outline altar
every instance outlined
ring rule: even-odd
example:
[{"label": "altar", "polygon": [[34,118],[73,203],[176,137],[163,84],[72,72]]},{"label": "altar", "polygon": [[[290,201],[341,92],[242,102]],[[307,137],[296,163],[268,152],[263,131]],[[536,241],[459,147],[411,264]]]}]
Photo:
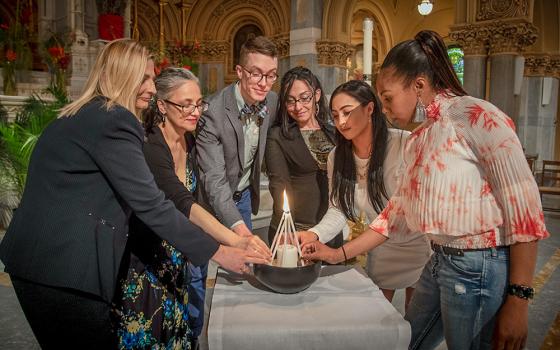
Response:
[{"label": "altar", "polygon": [[250,350],[301,349],[407,349],[410,339],[410,327],[399,312],[386,300],[377,286],[365,275],[352,267],[342,266],[324,266],[318,280],[305,291],[294,294],[278,294],[268,290],[251,276],[243,276],[232,274],[220,269],[218,272],[211,303],[207,328],[208,346],[209,350],[236,349]]}]

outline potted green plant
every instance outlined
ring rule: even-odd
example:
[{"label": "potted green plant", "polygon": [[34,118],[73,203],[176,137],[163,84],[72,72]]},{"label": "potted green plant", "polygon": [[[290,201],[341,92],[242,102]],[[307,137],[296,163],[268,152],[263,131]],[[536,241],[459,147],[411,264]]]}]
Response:
[{"label": "potted green plant", "polygon": [[0,227],[6,227],[11,217],[12,211],[18,204],[25,185],[27,170],[32,152],[40,135],[49,123],[57,118],[59,109],[69,102],[64,91],[51,86],[46,90],[55,97],[53,101],[48,101],[36,95],[32,96],[26,101],[22,110],[18,113],[14,122],[8,122],[6,118],[0,118]]},{"label": "potted green plant", "polygon": [[128,1],[126,0],[96,0],[96,2],[98,13],[98,28],[99,38],[105,40],[115,40],[124,36],[124,21],[123,17]]}]

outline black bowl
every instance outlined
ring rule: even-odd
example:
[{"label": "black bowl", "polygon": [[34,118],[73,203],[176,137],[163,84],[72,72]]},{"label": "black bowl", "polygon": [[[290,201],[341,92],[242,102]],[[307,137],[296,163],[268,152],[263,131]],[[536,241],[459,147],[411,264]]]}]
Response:
[{"label": "black bowl", "polygon": [[253,267],[253,273],[258,281],[275,292],[285,294],[293,294],[307,289],[319,276],[321,269],[321,261],[309,262],[305,266],[291,267],[282,267],[265,264],[255,264]]}]

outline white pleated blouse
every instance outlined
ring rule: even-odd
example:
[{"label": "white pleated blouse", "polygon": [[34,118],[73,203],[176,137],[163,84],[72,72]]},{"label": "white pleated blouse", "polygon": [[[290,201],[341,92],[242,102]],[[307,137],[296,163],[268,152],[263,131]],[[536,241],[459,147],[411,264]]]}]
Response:
[{"label": "white pleated blouse", "polygon": [[443,93],[438,95],[427,108],[428,119],[408,136],[404,147],[403,162],[397,190],[379,216],[370,224],[370,228],[390,238],[395,233],[399,235],[405,231],[426,233],[434,243],[462,249],[476,249],[500,246],[546,238],[549,234],[546,230],[538,188],[526,160],[512,120],[491,103],[469,96],[454,96]]}]

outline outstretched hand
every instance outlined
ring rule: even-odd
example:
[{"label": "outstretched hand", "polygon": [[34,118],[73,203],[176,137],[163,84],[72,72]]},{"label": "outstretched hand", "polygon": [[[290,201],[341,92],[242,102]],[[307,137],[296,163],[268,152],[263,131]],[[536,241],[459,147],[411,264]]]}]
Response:
[{"label": "outstretched hand", "polygon": [[217,251],[212,258],[218,264],[225,269],[235,273],[241,273],[241,274],[250,272],[249,265],[250,263],[259,264],[267,264],[268,260],[263,258],[257,257],[249,253],[245,250],[239,248],[220,245]]},{"label": "outstretched hand", "polygon": [[305,243],[302,247],[302,253],[304,259],[313,260],[321,260],[333,264],[337,263],[341,261],[338,256],[338,249],[333,249],[320,242],[317,240]]},{"label": "outstretched hand", "polygon": [[297,231],[296,234],[300,244],[303,245],[306,243],[316,241],[318,240],[318,236],[315,232],[309,231]]},{"label": "outstretched hand", "polygon": [[272,254],[268,246],[256,235],[250,235],[252,236],[241,237],[235,247],[245,250],[246,254],[251,257],[263,259],[267,260],[269,262],[272,258]]}]

